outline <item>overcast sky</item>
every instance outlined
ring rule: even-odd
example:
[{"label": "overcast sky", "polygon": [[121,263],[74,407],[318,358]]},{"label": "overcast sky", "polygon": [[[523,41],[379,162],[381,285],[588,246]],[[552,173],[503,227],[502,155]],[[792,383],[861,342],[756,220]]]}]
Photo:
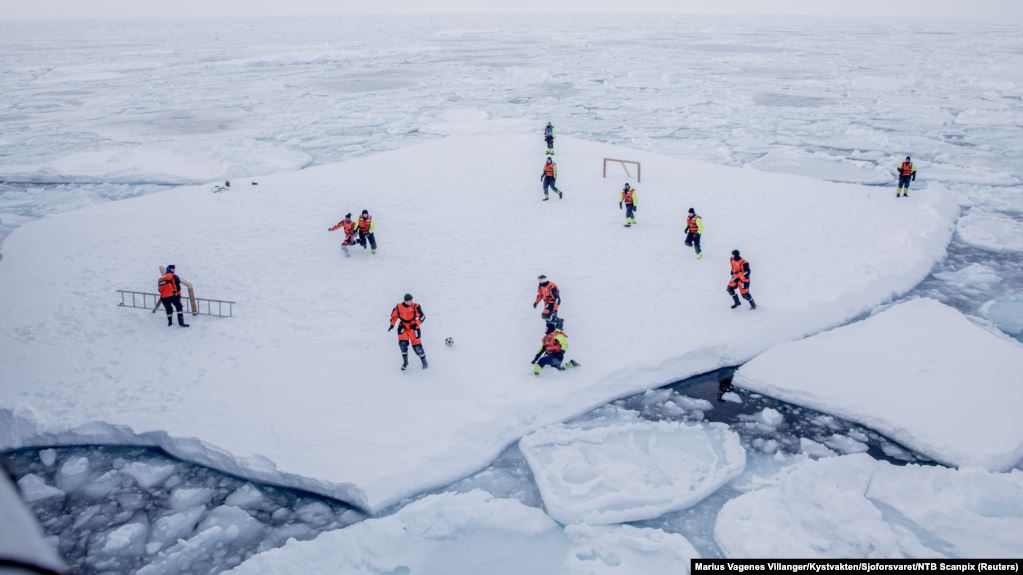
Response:
[{"label": "overcast sky", "polygon": [[0,0],[0,19],[148,18],[389,13],[477,13],[584,12],[765,14],[827,14],[882,15],[911,20],[918,17],[983,17],[997,19],[1023,19],[1023,0],[400,0],[51,0]]}]

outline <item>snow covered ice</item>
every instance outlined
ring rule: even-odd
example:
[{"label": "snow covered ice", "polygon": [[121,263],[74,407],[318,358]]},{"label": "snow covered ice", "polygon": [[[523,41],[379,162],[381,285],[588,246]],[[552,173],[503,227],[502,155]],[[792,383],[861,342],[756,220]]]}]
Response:
[{"label": "snow covered ice", "polygon": [[[778,343],[840,324],[918,283],[944,253],[958,208],[944,194],[933,192],[906,209],[893,209],[868,188],[703,164],[562,137],[558,154],[565,199],[541,203],[537,180],[541,159],[531,135],[459,136],[328,166],[262,177],[259,185],[213,195],[205,185],[106,204],[28,224],[7,237],[0,284],[0,326],[13,344],[0,349],[0,378],[9,383],[4,448],[41,442],[139,442],[159,445],[174,455],[251,478],[313,490],[376,512],[405,496],[453,481],[481,467],[524,434],[617,397],[747,359]],[[232,320],[197,319],[188,334],[161,325],[162,318],[114,307],[116,288],[152,289],[158,264],[172,263],[203,295],[239,301]],[[571,354],[585,365],[578,373],[530,374],[527,361],[538,346],[543,324],[531,305],[537,273],[547,272],[561,287]],[[385,332],[388,313],[406,291],[414,294],[429,316],[423,334],[432,369],[402,374],[394,336]],[[601,179],[600,157],[635,157],[645,164],[637,229],[624,230],[616,203],[623,176]],[[374,214],[380,251],[343,259],[328,226],[365,206]],[[728,253],[740,247],[755,269],[753,292],[763,306],[755,312],[727,308]],[[682,215],[695,204],[709,225],[702,262],[681,246]],[[679,317],[703,317],[701,338],[669,338],[662,311],[669,300]],[[450,174],[434,167],[458,157],[461,177],[475,187],[453,186]],[[480,332],[479,309],[505,320],[503,329]],[[453,206],[459,206],[458,234],[438,235]],[[472,132],[505,131],[507,126],[469,119]],[[76,301],[110,295],[111,306],[80,306]],[[789,203],[798,203],[805,217],[789,219]],[[841,268],[828,264],[837,253],[847,254]],[[720,181],[729,181],[730,195],[719,194]],[[448,349],[441,342],[450,335],[460,344]],[[623,333],[632,352],[620,355]],[[170,345],[180,353],[152,354]],[[467,121],[456,114],[447,124]]]},{"label": "snow covered ice", "polygon": [[895,466],[861,454],[808,461],[783,470],[763,486],[726,502],[717,517],[714,532],[716,541],[727,557],[845,558],[850,557],[892,558],[900,557],[1019,557],[1023,552],[1023,473],[1017,470],[1010,473],[994,473],[979,469],[956,470],[937,466]]},{"label": "snow covered ice", "polygon": [[541,511],[512,500],[497,498],[475,489],[465,494],[447,493],[428,496],[404,507],[392,515],[365,521],[345,529],[324,533],[314,540],[305,542],[292,541],[282,547],[256,556],[229,572],[235,575],[274,573],[280,575],[331,572],[372,574],[385,573],[489,574],[586,575],[653,573],[689,573],[689,560],[698,555],[684,537],[659,530],[623,526],[559,525]]},{"label": "snow covered ice", "polygon": [[[735,385],[852,420],[881,432],[915,450],[947,465],[980,466],[995,470],[1012,469],[1023,457],[1023,426],[1018,425],[1018,415],[1023,408],[1023,390],[1014,374],[1023,373],[1023,345],[971,322],[959,312],[933,300],[919,299],[894,305],[865,320],[802,340],[778,346],[742,366],[735,375]],[[849,453],[845,440],[830,446]]]},{"label": "snow covered ice", "polygon": [[648,519],[695,504],[741,473],[747,458],[737,434],[721,423],[635,422],[591,428],[557,425],[524,436],[519,445],[532,469],[548,513],[561,523],[609,524]]}]

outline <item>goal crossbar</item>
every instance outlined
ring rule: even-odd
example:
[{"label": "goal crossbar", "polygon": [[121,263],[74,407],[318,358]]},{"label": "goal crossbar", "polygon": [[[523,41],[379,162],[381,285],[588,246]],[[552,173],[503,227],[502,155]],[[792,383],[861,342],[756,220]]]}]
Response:
[{"label": "goal crossbar", "polygon": [[608,162],[615,162],[620,164],[623,168],[626,174],[626,176],[632,178],[628,168],[627,164],[635,164],[637,173],[636,181],[641,184],[641,166],[640,162],[636,161],[611,158],[604,157],[603,160],[603,177],[607,178],[607,170]]}]

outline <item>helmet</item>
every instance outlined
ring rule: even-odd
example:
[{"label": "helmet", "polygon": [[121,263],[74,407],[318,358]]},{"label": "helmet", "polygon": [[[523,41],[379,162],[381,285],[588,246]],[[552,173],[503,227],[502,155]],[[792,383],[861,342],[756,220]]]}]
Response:
[{"label": "helmet", "polygon": [[543,274],[542,274],[538,276],[538,281],[542,282],[546,282],[547,280],[547,276]]},{"label": "helmet", "polygon": [[736,249],[737,250],[732,250],[732,252],[731,253],[734,258],[739,258],[740,256],[740,251]]},{"label": "helmet", "polygon": [[413,296],[411,294],[407,293],[404,296],[403,301],[408,302],[413,300]]}]

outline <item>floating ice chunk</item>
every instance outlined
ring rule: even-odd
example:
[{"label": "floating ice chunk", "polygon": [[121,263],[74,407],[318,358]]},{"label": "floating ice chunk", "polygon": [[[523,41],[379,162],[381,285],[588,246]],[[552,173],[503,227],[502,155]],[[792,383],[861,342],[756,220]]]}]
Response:
[{"label": "floating ice chunk", "polygon": [[295,510],[296,516],[302,521],[311,525],[318,527],[325,525],[334,519],[333,513],[329,506],[319,501],[315,501],[304,505]]},{"label": "floating ice chunk", "polygon": [[862,453],[868,451],[869,447],[866,444],[844,435],[834,434],[824,441],[825,445],[834,450],[843,454]]},{"label": "floating ice chunk", "polygon": [[775,172],[789,173],[839,182],[870,184],[884,184],[892,181],[892,174],[871,162],[857,161],[842,157],[837,157],[824,154],[812,154],[795,150],[784,149],[772,151],[752,162],[752,166],[760,170]]},{"label": "floating ice chunk", "polygon": [[52,467],[56,460],[56,451],[53,449],[44,449],[39,452],[39,457],[44,466],[48,467]]},{"label": "floating ice chunk", "polygon": [[160,553],[152,562],[138,570],[137,575],[173,575],[181,573],[187,573],[191,567],[205,557],[210,556],[228,541],[223,527],[213,526],[185,541],[180,542],[169,549]]},{"label": "floating ice chunk", "polygon": [[200,520],[206,512],[204,505],[162,517],[154,522],[149,537],[150,544],[158,544],[157,549],[164,547],[175,542],[179,539],[185,539],[191,536]]},{"label": "floating ice chunk", "polygon": [[137,484],[146,489],[149,489],[161,483],[176,471],[176,466],[171,463],[162,464],[145,462],[131,462],[123,467],[121,471],[135,480]]},{"label": "floating ice chunk", "polygon": [[208,503],[214,494],[214,490],[207,488],[190,488],[180,487],[173,490],[169,499],[169,506],[175,510],[185,510]]},{"label": "floating ice chunk", "polygon": [[245,508],[257,506],[264,501],[265,497],[259,489],[250,484],[245,484],[230,494],[225,500],[225,504],[227,505]]},{"label": "floating ice chunk", "polygon": [[[896,441],[941,463],[963,466],[981,466],[993,470],[1010,469],[1023,458],[1023,426],[1004,423],[1017,420],[1023,408],[1023,387],[1006,375],[1023,373],[1023,345],[978,326],[956,310],[930,299],[918,299],[892,306],[865,320],[769,350],[737,370],[733,384],[851,420],[878,431]],[[963,381],[970,381],[970,393],[963,393]]]},{"label": "floating ice chunk", "polygon": [[654,529],[642,529],[629,526],[571,526],[563,530],[541,511],[512,500],[495,498],[484,492],[475,490],[464,494],[444,493],[423,498],[386,517],[367,520],[347,528],[324,533],[309,542],[290,541],[282,547],[256,555],[229,573],[236,575],[258,574],[295,575],[313,573],[440,573],[447,575],[515,575],[526,573],[533,575],[589,575],[649,573],[688,573],[689,559],[696,556],[696,552],[684,537]]},{"label": "floating ice chunk", "polygon": [[814,458],[823,458],[832,457],[836,455],[831,449],[820,443],[804,437],[800,438],[800,451]]},{"label": "floating ice chunk", "polygon": [[728,402],[740,404],[743,403],[741,396],[734,392],[727,392],[721,396],[721,399]]},{"label": "floating ice chunk", "polygon": [[783,415],[773,408],[767,407],[757,414],[758,421],[763,424],[770,427],[776,427],[783,423],[785,419]]},{"label": "floating ice chunk", "polygon": [[125,480],[121,473],[116,470],[108,470],[97,477],[93,477],[86,483],[81,488],[82,493],[89,497],[96,499],[105,498],[121,488]]},{"label": "floating ice chunk", "polygon": [[213,527],[223,528],[226,539],[235,543],[241,543],[251,541],[258,537],[263,531],[264,525],[259,521],[240,508],[224,505],[213,510],[202,520],[197,529],[201,532]]},{"label": "floating ice chunk", "polygon": [[54,497],[61,497],[65,495],[64,491],[46,483],[45,479],[35,474],[27,474],[18,480],[17,484],[23,499],[28,503],[32,503]]},{"label": "floating ice chunk", "polygon": [[979,311],[1002,331],[1018,339],[1023,339],[1023,294],[1013,293],[993,300],[983,305]]},{"label": "floating ice chunk", "polygon": [[985,285],[999,283],[1002,279],[1000,275],[992,268],[983,264],[977,263],[973,263],[966,267],[956,271],[939,272],[934,274],[937,279],[950,284],[960,286]]},{"label": "floating ice chunk", "polygon": [[57,473],[56,478],[56,483],[59,488],[67,492],[75,491],[89,480],[90,469],[88,458],[81,456],[75,456],[68,459],[62,464]]},{"label": "floating ice chunk", "polygon": [[981,248],[997,252],[1018,252],[1023,251],[1023,223],[1020,219],[1001,214],[981,211],[973,208],[969,213],[958,220],[957,231],[959,237],[966,243]]},{"label": "floating ice chunk", "polygon": [[678,405],[684,409],[689,410],[708,411],[713,409],[713,404],[705,399],[694,398],[683,395],[677,395],[673,397],[673,401]]},{"label": "floating ice chunk", "polygon": [[941,467],[909,465],[901,467],[872,459],[864,453],[800,463],[778,477],[778,483],[740,496],[726,503],[718,514],[713,534],[724,555],[734,557],[915,557],[956,556],[960,557],[1019,556],[1023,551],[1023,539],[1017,535],[1023,530],[1023,472],[993,473],[977,469],[959,470]]},{"label": "floating ice chunk", "polygon": [[127,556],[139,555],[144,552],[148,527],[144,522],[133,522],[118,527],[109,532],[106,537],[99,553],[104,555]]},{"label": "floating ice chunk", "polygon": [[737,434],[721,423],[689,424],[678,422],[637,422],[590,429],[580,429],[555,425],[524,437],[518,444],[532,470],[549,515],[564,524],[578,523],[605,524],[648,519],[695,504],[741,473],[745,465],[746,457]]}]

